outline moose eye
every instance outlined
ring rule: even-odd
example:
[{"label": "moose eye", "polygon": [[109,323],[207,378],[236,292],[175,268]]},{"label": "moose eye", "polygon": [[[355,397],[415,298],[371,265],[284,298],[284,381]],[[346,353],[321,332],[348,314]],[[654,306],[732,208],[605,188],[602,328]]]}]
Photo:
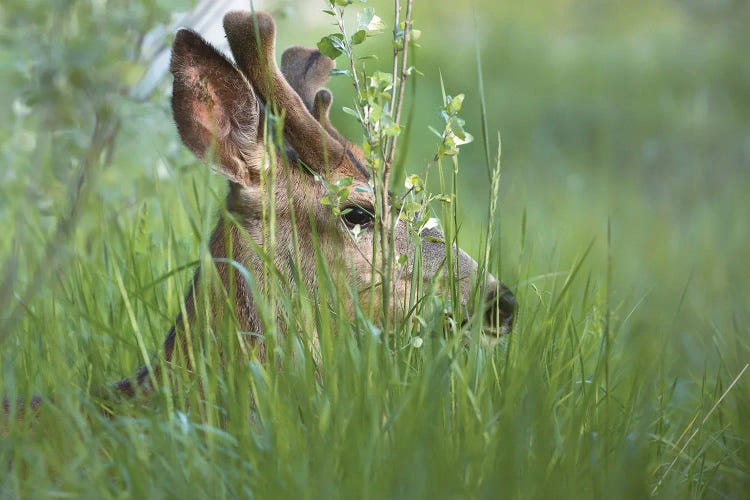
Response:
[{"label": "moose eye", "polygon": [[373,220],[373,212],[357,205],[353,205],[345,208],[342,212],[342,217],[347,226],[351,228],[357,225],[364,227],[368,226]]}]

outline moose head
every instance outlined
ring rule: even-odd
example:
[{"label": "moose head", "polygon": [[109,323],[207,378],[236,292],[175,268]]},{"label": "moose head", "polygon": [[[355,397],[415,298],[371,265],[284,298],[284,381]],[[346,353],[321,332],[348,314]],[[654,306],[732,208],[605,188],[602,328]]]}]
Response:
[{"label": "moose head", "polygon": [[[375,199],[362,149],[346,140],[328,121],[332,95],[325,87],[335,63],[315,49],[292,47],[283,52],[280,69],[275,62],[275,24],[268,13],[229,12],[224,18],[224,27],[234,60],[234,64],[194,32],[184,29],[176,33],[170,70],[174,76],[172,107],[179,134],[187,147],[229,181],[227,211],[237,223],[231,224],[221,219],[210,240],[210,251],[215,260],[232,259],[257,276],[262,275],[263,262],[256,249],[269,237],[275,241],[272,258],[276,268],[292,282],[302,281],[311,290],[317,285],[316,251],[323,256],[330,269],[344,270],[348,281],[361,293],[376,287],[385,269],[383,259],[373,254]],[[415,269],[414,244],[403,222],[396,222],[390,242],[396,255],[407,255],[405,265],[388,267],[393,288],[389,304],[379,304],[401,313],[413,281]],[[515,306],[514,295],[491,275],[485,275],[487,295],[478,307],[491,331],[499,336],[511,330]],[[446,247],[441,231],[431,228],[421,234],[421,279],[434,284],[446,271]],[[257,332],[262,329],[250,290],[241,277],[232,280],[236,316],[242,329]],[[455,278],[460,290],[460,306],[466,306],[477,278],[477,263],[464,252],[456,248]],[[340,216],[320,202],[327,193],[322,178],[331,184],[343,177],[351,178],[352,189]],[[270,126],[263,127],[272,110],[283,117],[283,148],[268,147]],[[275,205],[275,230],[271,236],[263,226],[263,203],[272,198]],[[218,264],[218,273],[225,284],[231,279],[232,265]],[[166,356],[171,357],[176,335],[174,327],[166,343]],[[273,165],[276,178],[271,186],[261,180]],[[189,293],[186,311],[193,315],[194,309]],[[292,256],[294,244],[304,250]],[[294,273],[291,264],[296,257],[299,263]],[[357,239],[352,236],[352,229],[359,226]]]}]

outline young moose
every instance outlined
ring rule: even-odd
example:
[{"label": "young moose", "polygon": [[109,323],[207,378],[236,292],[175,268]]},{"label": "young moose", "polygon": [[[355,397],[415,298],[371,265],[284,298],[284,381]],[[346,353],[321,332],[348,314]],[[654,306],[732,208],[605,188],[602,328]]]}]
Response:
[{"label": "young moose", "polygon": [[[174,77],[172,104],[177,129],[186,147],[228,179],[227,211],[234,221],[221,217],[210,239],[210,255],[219,262],[236,261],[256,277],[262,289],[263,261],[254,249],[263,244],[262,203],[270,197],[260,182],[262,172],[275,160],[275,191],[276,223],[274,265],[292,283],[301,278],[294,278],[291,262],[300,259],[298,272],[308,290],[316,290],[316,252],[309,250],[293,256],[293,223],[296,227],[299,249],[313,249],[313,236],[330,269],[345,270],[347,279],[363,294],[380,280],[371,267],[383,261],[373,257],[373,217],[375,200],[370,189],[352,189],[345,215],[338,217],[319,202],[327,191],[316,175],[330,182],[342,177],[352,177],[354,187],[367,188],[370,175],[359,148],[345,140],[330,124],[327,116],[333,97],[324,87],[335,63],[315,49],[291,47],[282,54],[280,70],[275,63],[275,24],[266,13],[231,12],[224,17],[224,27],[236,65],[231,62],[194,32],[184,29],[176,33],[170,70]],[[232,294],[237,323],[243,331],[260,332],[262,327],[247,283],[230,264],[218,263],[217,272],[225,290]],[[510,331],[516,304],[512,292],[488,274],[484,306],[478,306],[492,332],[499,336]],[[397,223],[393,229],[395,254],[409,256],[404,266],[393,266],[391,304],[386,305],[397,312],[407,302],[414,267],[414,251],[404,223]],[[432,229],[422,232],[421,277],[428,283],[445,271],[446,248],[441,232]],[[270,156],[263,142],[265,111],[273,109],[284,115],[283,136],[287,150]],[[186,319],[179,315],[165,342],[163,356],[170,361],[176,349],[186,348],[185,336],[179,333],[196,313],[194,293],[190,292],[185,303]],[[461,307],[467,307],[472,280],[476,280],[477,263],[463,252],[457,249],[456,279],[459,284]],[[143,368],[133,380],[125,379],[116,384],[116,391],[131,396],[148,384],[149,372]],[[362,231],[355,239],[349,231],[358,224]],[[196,273],[192,290],[203,276]]]},{"label": "young moose", "polygon": [[[342,177],[352,177],[354,187],[367,188],[370,175],[359,147],[346,141],[331,125],[327,117],[332,100],[330,92],[323,88],[335,63],[315,49],[292,47],[283,52],[280,69],[276,66],[274,21],[267,13],[229,12],[224,18],[224,28],[236,66],[194,32],[183,29],[176,34],[170,71],[174,74],[172,105],[177,128],[185,145],[229,180],[227,211],[239,224],[221,219],[210,239],[210,253],[216,259],[232,259],[244,267],[260,281],[264,264],[253,248],[263,244],[262,202],[269,195],[260,184],[262,169],[269,169],[269,161],[276,161],[275,205],[277,213],[273,263],[290,282],[295,282],[291,264],[298,257],[305,286],[312,291],[316,286],[316,264],[313,250],[293,256],[293,224],[296,224],[298,247],[312,249],[314,233],[319,250],[331,269],[345,269],[358,291],[370,290],[378,276],[371,267],[382,259],[373,258],[372,228],[375,199],[370,189],[353,189],[341,219],[319,201],[327,194],[324,184],[315,180],[315,174],[331,182]],[[232,288],[236,320],[242,330],[257,332],[263,330],[247,283],[230,264],[216,264],[222,283],[230,282],[229,273],[235,272]],[[406,265],[392,269],[391,310],[403,308],[412,280],[414,250],[403,223],[398,223],[394,229],[395,254],[410,257]],[[498,336],[510,331],[516,303],[511,292],[490,275],[488,279],[485,317]],[[445,269],[445,245],[440,232],[433,229],[422,232],[422,279],[429,282]],[[263,141],[264,110],[273,108],[284,115],[283,128],[286,151],[270,159]],[[478,264],[458,249],[457,280],[460,285],[461,307],[467,304]],[[164,357],[170,361],[176,347],[185,344],[179,332],[184,319],[178,317],[164,344]],[[129,395],[136,389],[130,380],[122,380],[116,388]],[[185,309],[189,318],[194,312],[194,294],[187,294]],[[144,368],[135,380],[141,386],[149,376]],[[359,238],[353,238],[349,231],[358,224],[362,230]]]}]

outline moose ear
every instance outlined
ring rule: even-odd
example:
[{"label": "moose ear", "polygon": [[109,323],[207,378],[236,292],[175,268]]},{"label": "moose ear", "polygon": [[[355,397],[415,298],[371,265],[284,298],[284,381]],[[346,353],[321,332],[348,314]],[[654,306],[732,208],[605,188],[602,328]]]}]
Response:
[{"label": "moose ear", "polygon": [[252,88],[243,75],[218,51],[193,31],[182,29],[177,34],[174,42],[170,70],[174,77],[172,100],[173,115],[182,140],[199,158],[216,164],[220,172],[231,181],[245,185],[250,184],[255,177],[263,151],[258,135],[259,105]]}]

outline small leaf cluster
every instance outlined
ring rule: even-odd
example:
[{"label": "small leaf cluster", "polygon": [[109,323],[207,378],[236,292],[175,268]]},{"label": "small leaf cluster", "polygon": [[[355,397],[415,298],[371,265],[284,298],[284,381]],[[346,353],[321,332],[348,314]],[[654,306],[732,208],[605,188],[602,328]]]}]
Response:
[{"label": "small leaf cluster", "polygon": [[343,16],[345,6],[354,2],[328,0],[329,8],[323,12],[335,17],[339,30],[322,38],[318,44],[319,51],[334,59],[342,55],[348,60],[349,69],[336,70],[335,74],[345,74],[352,78],[356,93],[354,107],[344,107],[343,111],[352,116],[361,124],[365,137],[362,145],[369,167],[375,172],[382,172],[385,164],[385,145],[388,139],[400,135],[401,129],[393,117],[392,105],[394,88],[394,74],[378,71],[368,75],[364,70],[356,67],[356,62],[374,58],[374,55],[355,56],[353,48],[362,43],[369,37],[381,34],[385,29],[385,25],[380,17],[376,15],[374,9],[367,7],[358,13],[356,28],[353,35],[349,36]]},{"label": "small leaf cluster", "polygon": [[330,207],[334,216],[339,217],[346,214],[348,210],[340,208],[345,205],[350,195],[353,182],[353,178],[349,176],[345,177],[340,177],[330,183],[322,177],[316,175],[316,180],[322,183],[326,190],[327,194],[322,197],[320,201],[322,205]]},{"label": "small leaf cluster", "polygon": [[367,78],[366,85],[361,88],[359,97],[363,116],[354,115],[362,122],[370,125],[372,133],[377,136],[394,137],[400,134],[402,128],[393,120],[392,111],[389,107],[393,90],[393,74],[377,71]]},{"label": "small leaf cluster", "polygon": [[[323,11],[335,18],[340,31],[323,37],[317,45],[321,52],[334,59],[344,54],[349,63],[349,69],[337,70],[336,74],[345,74],[353,80],[356,93],[354,107],[343,107],[344,112],[354,117],[361,125],[365,136],[362,146],[369,167],[375,174],[382,173],[385,166],[385,152],[388,141],[400,135],[402,129],[394,117],[393,101],[396,81],[392,73],[377,71],[368,74],[357,67],[356,62],[374,57],[367,55],[356,57],[352,48],[362,43],[369,37],[382,33],[386,26],[371,8],[365,8],[357,17],[357,27],[353,35],[349,36],[343,18],[344,7],[354,2],[329,0],[329,8]],[[439,220],[431,216],[430,206],[433,201],[452,203],[451,195],[431,194],[425,190],[426,181],[418,175],[413,174],[406,177],[401,194],[393,197],[392,207],[394,216],[405,225],[412,236],[418,240],[423,231],[439,226]],[[469,142],[473,139],[463,128],[464,122],[459,116],[464,98],[463,94],[454,97],[446,96],[440,109],[445,125],[442,133],[432,130],[442,139],[436,157],[457,155],[459,146]],[[327,193],[321,200],[322,204],[331,208],[333,215],[345,215],[345,204],[351,188],[351,179],[345,178],[329,183],[323,180]],[[392,41],[395,51],[404,51],[406,24],[402,22]],[[416,41],[421,33],[409,22],[409,43]],[[403,265],[406,261],[406,256],[397,256],[397,265]],[[417,72],[414,67],[408,67],[404,70],[407,75]],[[385,215],[376,213],[376,217]]]},{"label": "small leaf cluster", "polygon": [[[393,41],[392,41],[394,49],[399,50],[403,50],[404,44],[404,39],[406,31],[406,26],[404,21],[399,24],[399,30],[395,33],[395,37]],[[409,43],[414,46],[418,47],[419,45],[415,43],[421,36],[421,30],[415,29],[411,22],[409,32]]]},{"label": "small leaf cluster", "polygon": [[399,219],[404,222],[412,235],[419,236],[421,232],[432,228],[439,227],[439,219],[431,217],[429,206],[433,201],[450,202],[450,196],[432,194],[425,191],[425,182],[418,174],[412,174],[407,176],[404,182],[404,188],[407,190],[402,199],[404,200],[399,207]]},{"label": "small leaf cluster", "polygon": [[[325,55],[334,60],[343,54],[348,58],[353,58],[352,47],[361,44],[369,37],[375,36],[383,32],[385,25],[381,18],[375,14],[374,9],[370,8],[365,8],[357,17],[357,29],[349,38],[342,32],[334,33],[324,36],[317,44],[318,49]],[[330,8],[322,10],[324,13],[336,17],[340,25],[343,25],[341,18],[344,6],[351,4],[353,0],[332,0],[328,2]],[[367,0],[359,0],[363,3]]]},{"label": "small leaf cluster", "polygon": [[444,100],[444,105],[440,111],[440,115],[445,123],[444,130],[440,132],[430,126],[430,130],[438,136],[441,140],[436,157],[436,159],[448,156],[454,156],[458,154],[460,147],[473,141],[473,136],[464,129],[465,121],[458,116],[463,106],[464,94],[459,94],[455,96],[446,96]]}]

